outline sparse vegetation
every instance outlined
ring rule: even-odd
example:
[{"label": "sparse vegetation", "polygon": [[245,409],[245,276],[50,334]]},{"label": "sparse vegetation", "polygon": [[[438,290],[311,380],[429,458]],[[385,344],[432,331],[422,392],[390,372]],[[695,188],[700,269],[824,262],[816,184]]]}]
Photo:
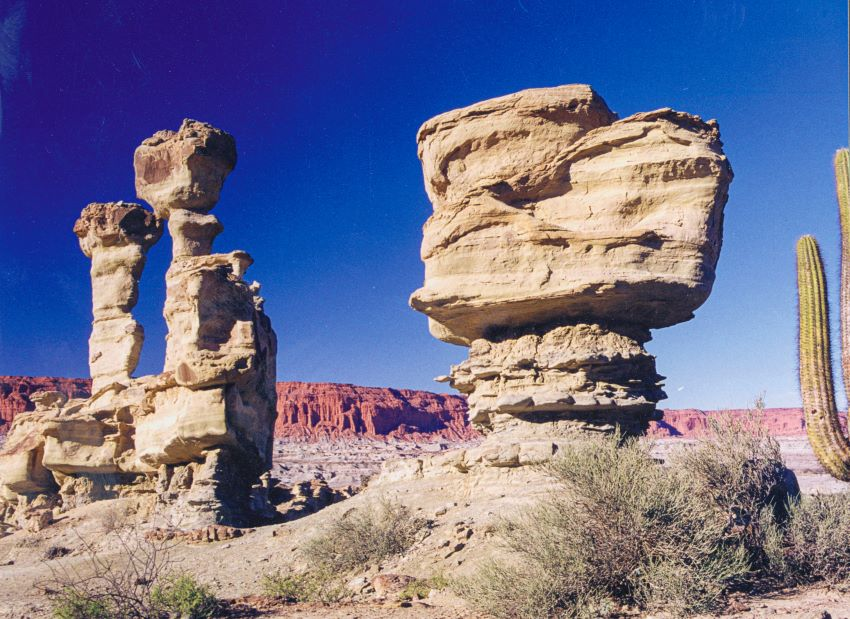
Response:
[{"label": "sparse vegetation", "polygon": [[343,574],[355,568],[362,568],[390,557],[402,554],[410,548],[430,526],[429,520],[412,515],[405,506],[384,501],[375,506],[352,509],[330,525],[325,532],[307,543],[303,552],[319,570],[332,574]]},{"label": "sparse vegetation", "polygon": [[200,584],[191,574],[182,574],[165,578],[163,583],[155,586],[152,591],[151,596],[152,605],[155,611],[159,611],[168,616],[179,617],[183,619],[208,619],[215,617],[220,607],[219,601],[207,586]]},{"label": "sparse vegetation", "polygon": [[670,462],[671,468],[683,471],[688,478],[689,488],[700,495],[707,505],[717,507],[728,516],[728,528],[745,545],[752,569],[764,566],[763,537],[761,514],[767,508],[774,518],[780,521],[785,520],[787,500],[799,492],[793,477],[788,475],[777,441],[771,437],[762,421],[763,407],[758,400],[754,411],[747,415],[722,421],[710,420],[708,435],[694,445],[675,453]]},{"label": "sparse vegetation", "polygon": [[41,584],[41,588],[52,598],[54,616],[58,619],[154,619],[173,617],[185,619],[207,619],[215,616],[220,604],[208,587],[200,584],[189,574],[174,574],[171,552],[174,542],[145,537],[137,527],[129,527],[110,531],[109,538],[121,551],[117,556],[100,553],[94,543],[79,537],[86,560],[82,566],[72,568],[60,559],[49,563],[53,578]]},{"label": "sparse vegetation", "polygon": [[479,608],[498,617],[604,616],[626,606],[681,616],[718,609],[731,589],[770,582],[772,572],[781,571],[783,582],[809,582],[832,575],[842,578],[850,574],[850,567],[836,568],[841,561],[850,566],[850,497],[796,498],[797,487],[787,473],[777,444],[762,426],[758,410],[750,416],[712,424],[709,434],[695,445],[674,455],[665,467],[652,458],[650,444],[614,436],[578,442],[549,466],[549,471],[562,489],[548,500],[516,518],[503,522],[497,533],[508,556],[491,560],[473,577],[460,583],[457,591]]},{"label": "sparse vegetation", "polygon": [[550,472],[565,490],[521,517],[505,523],[500,532],[512,560],[490,562],[478,576],[461,584],[460,592],[481,609],[498,617],[599,616],[622,604],[637,605],[646,609],[663,609],[680,614],[710,610],[718,605],[729,583],[746,575],[749,569],[743,545],[729,532],[728,519],[722,510],[707,504],[702,494],[695,492],[691,479],[680,470],[660,466],[651,455],[647,444],[617,436],[579,442],[550,465]]},{"label": "sparse vegetation", "polygon": [[420,580],[418,579],[411,582],[398,594],[398,600],[405,601],[418,600],[426,598],[435,587],[427,580]]},{"label": "sparse vegetation", "polygon": [[339,578],[322,571],[314,571],[300,574],[284,574],[280,573],[264,575],[261,584],[263,593],[268,596],[278,598],[290,603],[305,602],[314,602],[326,604],[336,603],[347,598],[351,595]]},{"label": "sparse vegetation", "polygon": [[789,503],[787,521],[778,524],[769,512],[763,516],[763,528],[765,532],[764,550],[767,557],[766,577],[773,577],[781,584],[795,585],[823,581],[833,583],[847,580],[850,576],[850,493],[806,496]]}]

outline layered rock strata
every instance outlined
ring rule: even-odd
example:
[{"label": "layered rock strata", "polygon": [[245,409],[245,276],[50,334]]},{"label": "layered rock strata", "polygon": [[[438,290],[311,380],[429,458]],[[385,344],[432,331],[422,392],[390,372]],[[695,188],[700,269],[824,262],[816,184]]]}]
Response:
[{"label": "layered rock strata", "polygon": [[716,122],[666,108],[618,119],[596,92],[582,84],[527,90],[443,114],[426,122],[417,134],[425,186],[435,211],[425,224],[421,255],[425,265],[425,284],[411,296],[411,307],[428,315],[431,333],[441,340],[470,347],[470,359],[453,368],[446,381],[469,397],[471,420],[485,431],[539,434],[545,436],[591,427],[641,432],[664,395],[654,361],[644,348],[652,330],[688,320],[709,295],[721,246],[723,210],[732,173],[723,151]]},{"label": "layered rock strata", "polygon": [[[464,397],[416,390],[370,387],[332,383],[276,382],[277,414],[274,431],[275,438],[302,441],[339,440],[358,438],[421,442],[444,441],[463,441],[476,438],[477,434],[466,420],[467,406]],[[36,404],[30,397],[38,391],[60,391],[70,399],[88,398],[91,394],[91,381],[87,379],[73,379],[42,377],[0,376],[0,437],[17,414],[34,410]]]},{"label": "layered rock strata", "polygon": [[[178,132],[160,132],[139,147],[135,160],[138,194],[154,205],[155,213],[131,203],[99,203],[86,206],[74,229],[84,253],[91,258],[94,324],[89,343],[92,397],[71,399],[57,390],[34,394],[35,411],[17,414],[0,456],[0,520],[20,526],[30,522],[44,523],[44,515],[98,499],[129,494],[148,495],[172,521],[186,528],[218,524],[242,525],[264,513],[274,513],[267,499],[276,406],[275,377],[276,336],[264,311],[258,284],[241,278],[252,261],[247,253],[210,254],[213,237],[222,227],[209,212],[217,201],[224,179],[236,162],[233,138],[207,124],[186,120]],[[143,330],[130,313],[138,297],[138,282],[147,249],[160,237],[164,217],[177,221],[169,227],[174,243],[173,259],[167,273],[164,314],[168,328],[165,368],[160,375],[132,378],[143,339]]]},{"label": "layered rock strata", "polygon": [[84,208],[73,228],[82,250],[91,261],[91,281],[94,319],[89,344],[89,367],[95,393],[113,382],[126,382],[136,368],[144,339],[144,327],[133,318],[131,311],[138,301],[138,286],[148,249],[159,240],[162,233],[162,223],[148,210],[137,204],[117,202],[113,203],[93,203]]},{"label": "layered rock strata", "polygon": [[466,421],[467,406],[463,397],[403,389],[381,388],[329,383],[278,382],[278,415],[275,427],[275,437],[307,441],[349,439],[357,437],[375,439],[394,439],[406,441],[462,441],[476,438],[477,434]]}]

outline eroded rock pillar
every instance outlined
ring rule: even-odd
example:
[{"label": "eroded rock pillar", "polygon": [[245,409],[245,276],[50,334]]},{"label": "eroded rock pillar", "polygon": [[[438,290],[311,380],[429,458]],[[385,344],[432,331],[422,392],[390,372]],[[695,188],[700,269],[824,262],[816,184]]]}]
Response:
[{"label": "eroded rock pillar", "polygon": [[168,327],[164,372],[174,384],[156,394],[153,403],[154,413],[140,420],[136,430],[137,457],[147,466],[157,468],[168,502],[184,502],[188,505],[216,504],[215,509],[198,510],[197,519],[219,518],[235,523],[260,475],[270,467],[276,402],[275,379],[276,338],[259,295],[259,284],[242,280],[253,259],[245,252],[211,253],[214,238],[223,228],[211,211],[217,202],[224,180],[236,163],[235,141],[230,135],[203,122],[185,120],[178,131],[161,131],[141,144],[134,155],[137,195],[151,204],[158,216],[167,219],[173,242],[173,258],[166,275],[166,300],[163,313]]},{"label": "eroded rock pillar", "polygon": [[664,395],[654,359],[644,348],[652,330],[689,320],[711,291],[722,240],[723,210],[732,173],[722,149],[717,123],[665,108],[620,119],[591,87],[578,84],[522,91],[442,114],[424,123],[417,136],[426,189],[434,210],[424,227],[421,255],[425,265],[425,284],[411,296],[410,306],[428,316],[431,334],[444,341],[469,347],[469,357],[443,379],[468,396],[471,420],[496,444],[532,437],[550,438],[588,429],[642,432]]},{"label": "eroded rock pillar", "polygon": [[82,251],[91,261],[91,273],[93,313],[92,332],[89,341],[89,366],[95,394],[113,382],[127,383],[138,362],[144,338],[144,330],[131,313],[138,300],[138,284],[145,262],[147,251],[162,235],[161,222],[148,210],[137,204],[121,202],[90,203],[82,212],[74,227]]}]

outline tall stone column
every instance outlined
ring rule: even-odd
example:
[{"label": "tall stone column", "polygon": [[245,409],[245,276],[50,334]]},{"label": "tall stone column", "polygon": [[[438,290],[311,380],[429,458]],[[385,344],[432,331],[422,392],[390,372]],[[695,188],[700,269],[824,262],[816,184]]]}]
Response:
[{"label": "tall stone column", "polygon": [[92,331],[89,341],[89,367],[95,393],[115,382],[127,383],[137,365],[144,338],[143,326],[133,318],[131,311],[138,301],[138,282],[144,266],[148,249],[159,239],[162,233],[161,221],[150,211],[137,204],[121,202],[91,203],[84,208],[74,227],[82,251],[91,261],[91,271],[93,318]]},{"label": "tall stone column", "polygon": [[[151,204],[158,216],[167,220],[173,243],[173,258],[166,275],[166,296],[164,315],[168,329],[164,370],[170,384],[154,396],[153,414],[140,419],[134,439],[138,458],[148,466],[159,468],[166,503],[184,500],[198,509],[197,521],[237,522],[259,477],[271,464],[276,399],[275,384],[276,337],[264,309],[257,282],[245,282],[242,277],[253,259],[243,251],[212,253],[213,239],[223,228],[211,211],[217,203],[224,181],[237,162],[235,142],[231,135],[200,121],[185,120],[177,131],[160,131],[137,147],[134,159],[137,195]],[[174,479],[192,478],[187,489],[176,488]]]}]

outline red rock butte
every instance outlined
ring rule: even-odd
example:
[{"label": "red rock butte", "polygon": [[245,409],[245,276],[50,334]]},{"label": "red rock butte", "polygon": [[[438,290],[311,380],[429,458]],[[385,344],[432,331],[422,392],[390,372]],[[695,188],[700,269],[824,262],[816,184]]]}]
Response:
[{"label": "red rock butte", "polygon": [[[466,400],[460,396],[413,390],[371,387],[331,383],[277,382],[277,419],[274,432],[277,438],[305,441],[344,439],[356,437],[421,441],[436,440],[459,441],[475,439],[479,434],[468,424]],[[15,415],[34,408],[29,395],[39,391],[60,391],[72,398],[88,397],[92,382],[88,379],[47,377],[0,376],[0,435],[6,431]],[[694,438],[706,433],[710,418],[722,415],[741,417],[749,412],[745,409],[707,411],[696,409],[664,410],[664,419],[651,424],[648,434],[654,438]],[[805,436],[805,424],[801,408],[771,408],[764,411],[764,422],[773,436]],[[842,423],[846,423],[846,416],[842,416]]]},{"label": "red rock butte", "polygon": [[[355,386],[348,384],[287,382],[277,382],[277,415],[275,437],[303,441],[360,437],[373,438],[393,438],[403,440],[438,440],[459,441],[473,439],[479,435],[466,422],[467,407],[464,397],[413,390]],[[15,415],[36,408],[29,396],[38,391],[60,391],[71,397],[89,397],[91,380],[48,377],[0,376],[0,435],[6,431]]]}]

